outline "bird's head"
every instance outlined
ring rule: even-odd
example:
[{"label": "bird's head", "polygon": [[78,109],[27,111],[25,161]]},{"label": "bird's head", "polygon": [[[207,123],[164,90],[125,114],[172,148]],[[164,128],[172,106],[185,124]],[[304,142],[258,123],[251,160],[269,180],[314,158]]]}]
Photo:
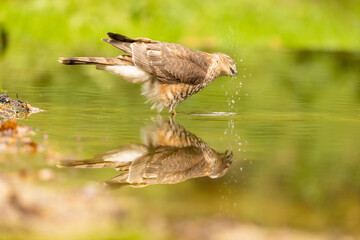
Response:
[{"label": "bird's head", "polygon": [[227,55],[222,53],[215,53],[214,56],[215,54],[218,58],[219,67],[220,71],[220,76],[229,76],[233,77],[235,75],[236,77],[238,73],[236,69],[236,65],[234,61],[234,60]]}]

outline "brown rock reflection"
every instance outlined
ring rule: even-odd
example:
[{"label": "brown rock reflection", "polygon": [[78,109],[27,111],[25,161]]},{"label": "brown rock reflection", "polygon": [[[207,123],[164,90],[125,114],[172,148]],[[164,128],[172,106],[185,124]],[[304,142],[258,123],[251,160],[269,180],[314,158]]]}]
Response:
[{"label": "brown rock reflection", "polygon": [[167,120],[159,119],[154,124],[149,126],[142,131],[143,144],[137,143],[129,144],[108,152],[94,156],[95,158],[78,161],[61,161],[57,166],[62,167],[87,168],[113,168],[123,172],[119,175],[105,182],[107,184],[113,186],[120,186],[129,185],[133,187],[142,187],[154,184],[174,184],[185,181],[191,178],[195,178],[207,176],[211,178],[217,178],[222,176],[227,173],[231,164],[232,154],[231,150],[220,153],[209,147],[204,141],[185,129],[171,119]]}]

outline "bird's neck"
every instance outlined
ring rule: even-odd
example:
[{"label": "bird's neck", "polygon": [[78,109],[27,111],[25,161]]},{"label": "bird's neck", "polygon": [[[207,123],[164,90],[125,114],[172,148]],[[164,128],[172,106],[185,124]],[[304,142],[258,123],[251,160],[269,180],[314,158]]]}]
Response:
[{"label": "bird's neck", "polygon": [[208,84],[214,80],[218,77],[221,76],[221,69],[219,67],[219,62],[220,60],[218,56],[214,54],[211,60],[211,64],[210,64],[205,78],[204,81],[205,82]]}]

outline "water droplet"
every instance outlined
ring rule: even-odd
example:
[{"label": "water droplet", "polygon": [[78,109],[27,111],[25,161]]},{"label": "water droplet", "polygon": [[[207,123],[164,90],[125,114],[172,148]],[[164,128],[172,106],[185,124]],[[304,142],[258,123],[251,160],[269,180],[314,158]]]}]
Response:
[{"label": "water droplet", "polygon": [[230,102],[235,103],[235,101],[233,100]]}]

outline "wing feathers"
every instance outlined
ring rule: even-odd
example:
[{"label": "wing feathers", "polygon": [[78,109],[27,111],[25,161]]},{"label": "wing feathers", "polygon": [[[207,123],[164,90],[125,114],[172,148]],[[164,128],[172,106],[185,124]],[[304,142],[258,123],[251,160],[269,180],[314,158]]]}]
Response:
[{"label": "wing feathers", "polygon": [[146,38],[137,38],[133,39],[123,35],[109,32],[109,33],[106,34],[113,40],[124,42],[130,42],[128,43],[139,42],[150,43],[159,42]]},{"label": "wing feathers", "polygon": [[158,80],[164,83],[174,83],[199,84],[206,77],[207,71],[211,63],[212,56],[206,52],[194,51],[178,44],[155,41],[145,38],[138,38],[134,39],[123,35],[109,32],[108,35],[111,39],[101,39],[104,41],[123,51],[131,57],[135,65],[143,70],[156,76]]},{"label": "wing feathers", "polygon": [[123,42],[111,39],[102,39],[102,41],[103,41],[110,44],[115,47],[119,49],[127,54],[131,56],[132,55],[132,51],[130,45],[132,44],[128,42]]},{"label": "wing feathers", "polygon": [[152,68],[151,68],[147,54],[147,48],[146,44],[142,43],[138,43],[140,44],[133,44],[131,45],[133,56],[132,54],[134,64],[142,69],[147,72],[152,73],[153,73]]},{"label": "wing feathers", "polygon": [[123,35],[109,32],[106,34],[113,40],[119,41],[122,42],[129,42],[131,43],[136,41],[136,40]]}]

